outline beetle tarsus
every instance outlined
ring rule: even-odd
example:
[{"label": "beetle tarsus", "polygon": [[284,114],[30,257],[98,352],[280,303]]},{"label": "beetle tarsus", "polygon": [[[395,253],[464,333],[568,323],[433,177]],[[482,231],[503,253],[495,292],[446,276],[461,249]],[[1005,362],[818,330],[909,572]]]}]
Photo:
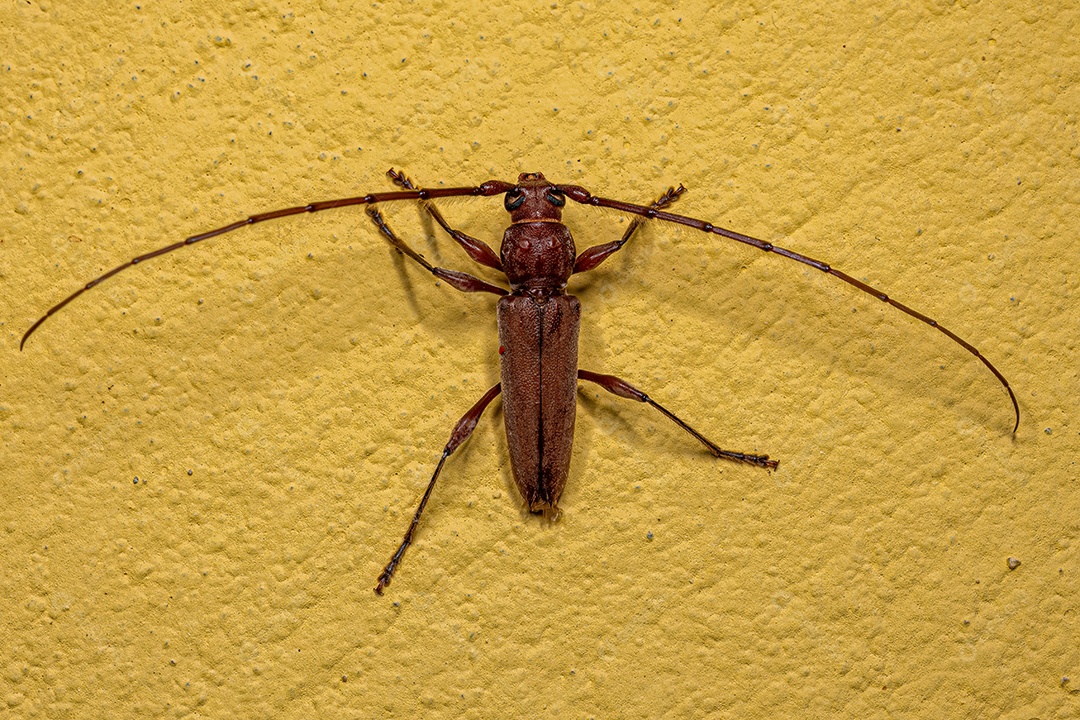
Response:
[{"label": "beetle tarsus", "polygon": [[770,460],[768,455],[745,455],[739,460],[752,464],[769,469],[776,469],[779,464],[779,460]]},{"label": "beetle tarsus", "polygon": [[374,592],[379,595],[383,595],[384,588],[390,585],[392,575],[394,568],[392,563],[379,575],[377,585],[374,589]]}]

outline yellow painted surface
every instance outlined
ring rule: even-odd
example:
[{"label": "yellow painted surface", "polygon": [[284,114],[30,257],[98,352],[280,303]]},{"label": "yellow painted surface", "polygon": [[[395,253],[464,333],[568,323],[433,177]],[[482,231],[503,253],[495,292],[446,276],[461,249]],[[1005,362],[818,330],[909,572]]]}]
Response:
[{"label": "yellow painted surface", "polygon": [[[0,717],[1080,718],[1077,304],[1080,68],[1075,2],[1040,11],[1029,2],[815,3],[390,3],[49,2],[7,2],[0,18],[0,435]],[[980,363],[935,331],[812,269],[704,234],[654,224],[599,270],[572,283],[584,306],[582,366],[626,377],[725,446],[779,457],[777,472],[716,462],[655,411],[590,389],[581,392],[574,461],[559,523],[526,514],[512,485],[498,404],[445,469],[413,547],[385,598],[370,591],[405,527],[454,422],[498,377],[493,297],[456,293],[394,254],[357,209],[249,227],[128,270],[78,299],[43,326],[20,354],[19,337],[42,312],[94,276],[136,255],[263,210],[389,188],[383,173],[393,165],[423,184],[471,184],[534,170],[621,200],[646,201],[680,181],[690,189],[676,209],[823,259],[937,319],[976,345],[1012,382],[1024,415],[1015,438],[1007,396]],[[436,263],[482,274],[410,204],[386,210],[395,228]],[[443,202],[445,214],[465,231],[496,243],[506,218],[498,199]],[[616,239],[627,219],[575,205],[565,213],[581,247]]]}]

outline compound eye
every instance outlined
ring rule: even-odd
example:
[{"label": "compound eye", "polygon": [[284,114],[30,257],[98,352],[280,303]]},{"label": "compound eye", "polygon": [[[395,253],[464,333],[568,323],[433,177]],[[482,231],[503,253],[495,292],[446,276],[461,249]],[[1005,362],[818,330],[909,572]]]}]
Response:
[{"label": "compound eye", "polygon": [[565,204],[565,197],[563,193],[555,190],[549,190],[546,194],[546,199],[553,205],[557,207],[563,207]]},{"label": "compound eye", "polygon": [[512,211],[517,209],[524,203],[525,197],[524,193],[519,188],[508,192],[505,198],[505,207],[507,211]]}]

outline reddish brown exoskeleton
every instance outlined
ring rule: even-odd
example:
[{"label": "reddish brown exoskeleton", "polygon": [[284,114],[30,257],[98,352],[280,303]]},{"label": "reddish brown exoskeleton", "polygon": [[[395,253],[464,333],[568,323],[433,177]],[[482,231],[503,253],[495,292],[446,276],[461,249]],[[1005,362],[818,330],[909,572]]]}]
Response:
[{"label": "reddish brown exoskeleton", "polygon": [[[979,359],[1007,390],[1015,415],[1014,434],[1019,424],[1019,405],[1006,379],[975,347],[930,318],[894,300],[874,288],[819,261],[781,247],[692,218],[663,211],[685,190],[671,188],[649,207],[596,197],[579,186],[551,184],[541,173],[522,173],[516,183],[489,181],[475,187],[418,189],[404,175],[391,170],[388,175],[404,190],[326,201],[260,214],[141,255],[97,277],[50,309],[25,332],[19,348],[46,319],[96,284],[140,262],[248,225],[292,215],[355,205],[417,199],[436,222],[463,248],[472,260],[506,274],[510,291],[468,274],[433,266],[395,235],[374,206],[367,212],[392,246],[462,292],[486,292],[499,295],[498,320],[501,360],[501,382],[493,387],[456,423],[401,544],[379,577],[375,592],[382,594],[410,544],[445,460],[470,436],[486,407],[501,393],[514,480],[531,512],[556,516],[569,469],[575,421],[575,396],[578,379],[591,382],[614,394],[651,405],[702,443],[714,456],[774,469],[779,463],[766,456],[721,449],[640,390],[616,377],[578,369],[577,360],[581,304],[565,290],[571,275],[593,269],[624,246],[641,223],[640,217],[681,224],[775,253],[830,274],[937,329]],[[430,201],[441,197],[502,195],[511,218],[498,255],[485,243],[452,228]],[[593,246],[578,254],[570,232],[560,219],[566,198],[584,204],[615,209],[637,215],[619,241]]]}]

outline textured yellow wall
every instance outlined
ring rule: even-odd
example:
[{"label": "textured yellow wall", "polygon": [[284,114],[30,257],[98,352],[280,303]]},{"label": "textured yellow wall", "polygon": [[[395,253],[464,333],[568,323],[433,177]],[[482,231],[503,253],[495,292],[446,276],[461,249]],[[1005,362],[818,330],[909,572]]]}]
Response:
[{"label": "textured yellow wall", "polygon": [[[7,2],[0,18],[0,328],[0,539],[0,717],[791,717],[1064,718],[1080,716],[1077,305],[1080,69],[1075,2],[1040,11],[1029,2],[815,3],[361,3],[69,2]],[[680,181],[690,190],[677,209],[824,259],[938,319],[979,347],[1014,384],[1024,416],[1014,439],[1008,398],[983,366],[940,334],[816,271],[713,237],[654,224],[600,270],[573,283],[584,305],[582,366],[626,376],[728,448],[768,452],[782,461],[776,473],[717,462],[652,410],[589,389],[581,394],[575,457],[560,523],[528,516],[513,488],[497,404],[444,472],[414,547],[385,598],[370,590],[404,529],[454,422],[498,376],[493,297],[455,293],[394,254],[357,209],[250,227],[132,269],[75,301],[18,351],[19,337],[39,314],[90,278],[139,253],[262,210],[387,188],[388,167],[403,167],[422,184],[469,184],[535,170],[616,198],[645,201]],[[440,264],[471,270],[461,251],[407,205],[387,211],[397,230]],[[498,199],[442,203],[460,228],[495,242],[507,218]],[[565,212],[581,247],[617,238],[626,218],[575,206]]]}]

